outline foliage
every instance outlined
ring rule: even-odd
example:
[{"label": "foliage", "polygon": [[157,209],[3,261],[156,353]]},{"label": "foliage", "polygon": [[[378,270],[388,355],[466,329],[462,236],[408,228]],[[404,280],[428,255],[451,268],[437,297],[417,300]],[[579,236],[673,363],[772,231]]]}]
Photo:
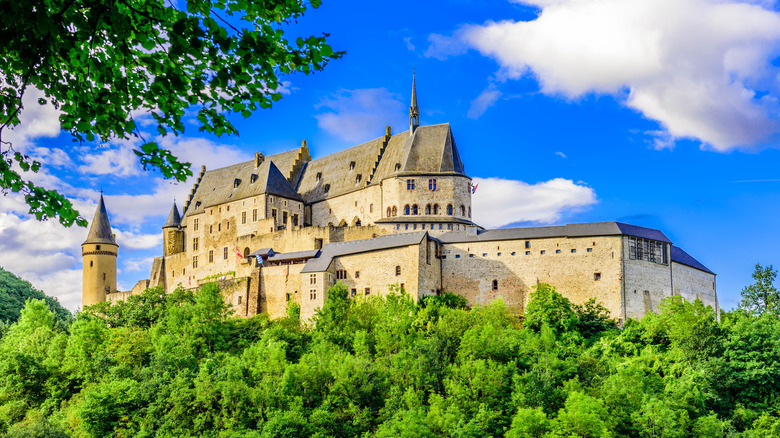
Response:
[{"label": "foliage", "polygon": [[96,305],[81,312],[67,333],[55,324],[52,312],[40,301],[29,301],[20,317],[0,340],[0,436],[37,436],[376,437],[728,437],[779,436],[780,352],[780,320],[770,314],[735,313],[726,323],[718,324],[713,309],[672,296],[663,302],[659,311],[618,330],[605,309],[594,301],[575,306],[548,285],[540,285],[531,297],[523,320],[509,312],[501,300],[469,310],[458,296],[447,294],[425,298],[416,303],[400,287],[383,297],[350,298],[341,283],[328,290],[325,304],[311,321],[301,321],[299,305],[289,305],[287,318],[271,321],[264,314],[242,319],[232,317],[216,284],[211,283],[194,293],[181,290],[166,295],[154,288],[120,303]]},{"label": "foliage", "polygon": [[[60,327],[65,328],[69,325],[73,317],[71,313],[60,305],[58,301],[54,298],[47,296],[42,292],[36,289],[28,282],[7,271],[0,267],[0,324],[7,323],[13,323],[17,321],[27,300],[33,299],[40,300],[44,300],[50,309],[55,314],[55,318]],[[0,329],[0,338],[4,330]]]},{"label": "foliage", "polygon": [[752,277],[756,282],[746,287],[741,291],[742,299],[740,303],[740,308],[753,314],[760,315],[765,313],[769,313],[776,317],[780,317],[780,293],[774,284],[777,274],[772,265],[764,267],[757,263]]},{"label": "foliage", "polygon": [[341,57],[325,41],[326,36],[300,36],[293,42],[286,40],[285,31],[303,15],[309,5],[316,8],[321,1],[285,0],[259,2],[240,0],[189,0],[180,4],[159,0],[34,0],[30,2],[6,2],[0,21],[2,50],[0,60],[0,190],[24,193],[31,212],[39,219],[58,216],[63,225],[87,225],[68,200],[56,192],[35,185],[25,172],[37,172],[42,164],[14,149],[2,135],[4,129],[19,126],[24,94],[40,91],[39,105],[50,103],[61,112],[60,125],[76,142],[139,138],[142,142],[135,152],[144,166],[159,169],[164,176],[182,181],[192,174],[189,163],[184,163],[153,141],[147,140],[139,129],[138,115],[149,114],[159,136],[184,132],[186,111],[195,112],[200,130],[218,135],[238,133],[230,120],[231,113],[247,117],[259,108],[268,108],[281,98],[280,76],[297,72],[307,74],[320,70],[331,60]]}]

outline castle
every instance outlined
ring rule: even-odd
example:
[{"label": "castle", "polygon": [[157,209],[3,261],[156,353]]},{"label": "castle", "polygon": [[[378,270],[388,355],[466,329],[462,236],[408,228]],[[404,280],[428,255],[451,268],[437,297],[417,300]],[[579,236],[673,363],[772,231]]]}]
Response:
[{"label": "castle", "polygon": [[715,274],[674,244],[659,230],[615,222],[487,230],[471,221],[472,181],[466,174],[449,124],[420,126],[416,87],[413,79],[409,130],[393,135],[389,126],[384,136],[321,158],[311,158],[305,139],[298,149],[268,156],[256,152],[253,160],[207,171],[204,165],[180,214],[175,202],[163,228],[164,254],[154,259],[150,279],[140,280],[130,292],[116,291],[116,260],[118,246],[112,234],[102,195],[83,249],[83,305],[122,299],[159,285],[168,293],[177,287],[196,288],[209,281],[219,281],[237,316],[251,316],[265,311],[271,318],[284,316],[290,301],[299,303],[304,320],[324,304],[328,288],[341,281],[353,297],[388,294],[392,285],[403,288],[415,299],[447,290],[464,296],[471,305],[483,305],[499,297],[515,312],[522,314],[535,284],[548,283],[577,304],[595,297],[620,321],[642,317],[667,296],[679,295],[688,300],[700,299],[719,313]]}]

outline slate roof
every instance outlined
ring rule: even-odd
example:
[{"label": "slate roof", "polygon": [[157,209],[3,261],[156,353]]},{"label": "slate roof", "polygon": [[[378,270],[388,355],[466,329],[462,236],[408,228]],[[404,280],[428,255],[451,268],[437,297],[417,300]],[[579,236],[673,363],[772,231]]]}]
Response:
[{"label": "slate roof", "polygon": [[424,215],[412,216],[405,216],[399,216],[387,218],[384,218],[374,221],[374,223],[385,224],[402,223],[454,223],[472,226],[478,226],[477,224],[467,219],[447,215],[443,216],[428,216]]},{"label": "slate roof", "polygon": [[267,258],[265,262],[278,262],[290,260],[301,259],[308,259],[316,257],[320,254],[320,250],[316,249],[314,250],[310,250],[294,252],[286,253],[275,253]]},{"label": "slate roof", "polygon": [[101,194],[96,211],[96,212],[86,239],[83,244],[110,244],[117,245],[113,237],[109,220],[102,193]]},{"label": "slate roof", "polygon": [[175,201],[174,202],[171,211],[166,222],[163,226],[163,228],[167,228],[171,227],[178,228],[181,223],[181,217],[179,214]]},{"label": "slate roof", "polygon": [[449,232],[439,236],[439,240],[445,243],[525,239],[538,238],[565,237],[605,236],[618,235],[626,235],[669,243],[672,243],[661,231],[649,228],[616,222],[569,224],[562,226],[511,228],[480,231],[477,235],[468,235],[466,231]]},{"label": "slate roof", "polygon": [[671,246],[671,261],[678,263],[715,275],[715,273],[710,270],[686,252],[680,248],[676,246]]},{"label": "slate roof", "polygon": [[256,256],[254,257],[269,256],[275,254],[275,253],[272,248],[263,248],[258,250],[257,250],[249,254],[247,257],[249,257]]},{"label": "slate roof", "polygon": [[393,248],[420,244],[427,234],[427,232],[418,232],[414,233],[406,233],[386,235],[368,239],[324,244],[318,258],[310,258],[302,270],[301,273],[314,272],[322,272],[328,269],[334,257],[355,254],[377,250]]},{"label": "slate roof", "polygon": [[[242,199],[262,194],[269,194],[299,201],[303,200],[279,169],[277,161],[286,163],[292,169],[294,161],[294,154],[292,162],[288,155],[297,153],[298,149],[267,157],[259,167],[255,168],[253,160],[205,172],[185,213],[185,217],[204,212],[208,207]],[[251,181],[255,175],[255,180]]]}]

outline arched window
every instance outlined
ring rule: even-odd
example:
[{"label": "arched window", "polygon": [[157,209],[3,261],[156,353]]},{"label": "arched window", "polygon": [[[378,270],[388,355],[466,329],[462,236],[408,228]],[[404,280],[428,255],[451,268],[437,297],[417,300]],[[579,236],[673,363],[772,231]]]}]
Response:
[{"label": "arched window", "polygon": [[453,216],[453,207],[450,203],[447,207],[447,215]]},{"label": "arched window", "polygon": [[395,217],[397,216],[397,210],[396,206],[393,206],[392,209],[392,216]]},{"label": "arched window", "polygon": [[247,247],[246,246],[243,252],[243,256],[245,259],[248,258],[248,257],[250,253],[250,249]]},{"label": "arched window", "polygon": [[425,213],[426,215],[430,215],[431,213],[431,204],[427,204],[425,208]]},{"label": "arched window", "polygon": [[417,215],[419,214],[419,210],[417,204],[414,204],[412,207],[412,213],[413,215]]},{"label": "arched window", "polygon": [[392,213],[391,207],[387,207],[387,210],[386,217],[391,217]]},{"label": "arched window", "polygon": [[438,204],[434,204],[433,207],[433,213],[434,215],[438,215],[439,213],[439,206]]},{"label": "arched window", "polygon": [[404,215],[410,215],[410,207],[407,203],[404,208]]},{"label": "arched window", "polygon": [[460,215],[463,217],[467,216],[466,215],[466,210],[464,205],[461,205],[460,208]]}]

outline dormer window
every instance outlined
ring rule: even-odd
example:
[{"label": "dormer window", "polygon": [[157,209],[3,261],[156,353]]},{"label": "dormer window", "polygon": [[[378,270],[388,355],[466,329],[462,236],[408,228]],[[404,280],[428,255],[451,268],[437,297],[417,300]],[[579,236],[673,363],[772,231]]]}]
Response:
[{"label": "dormer window", "polygon": [[363,175],[359,174],[357,175],[356,176],[356,183],[360,183],[362,178],[362,176]]},{"label": "dormer window", "polygon": [[233,183],[233,187],[236,188],[240,185],[241,181],[240,179],[236,178],[235,178]]},{"label": "dormer window", "polygon": [[351,161],[349,164],[349,168],[350,170],[354,170],[356,163],[355,161]]},{"label": "dormer window", "polygon": [[254,174],[253,173],[250,177],[250,183],[254,183],[258,178],[258,175]]},{"label": "dormer window", "polygon": [[316,181],[320,181],[322,177],[322,173],[320,172],[319,171],[316,175]]},{"label": "dormer window", "polygon": [[395,171],[399,171],[401,167],[401,164],[400,163],[396,163],[394,169]]},{"label": "dormer window", "polygon": [[325,184],[323,188],[325,192],[328,192],[330,188],[330,185],[329,184]]}]

